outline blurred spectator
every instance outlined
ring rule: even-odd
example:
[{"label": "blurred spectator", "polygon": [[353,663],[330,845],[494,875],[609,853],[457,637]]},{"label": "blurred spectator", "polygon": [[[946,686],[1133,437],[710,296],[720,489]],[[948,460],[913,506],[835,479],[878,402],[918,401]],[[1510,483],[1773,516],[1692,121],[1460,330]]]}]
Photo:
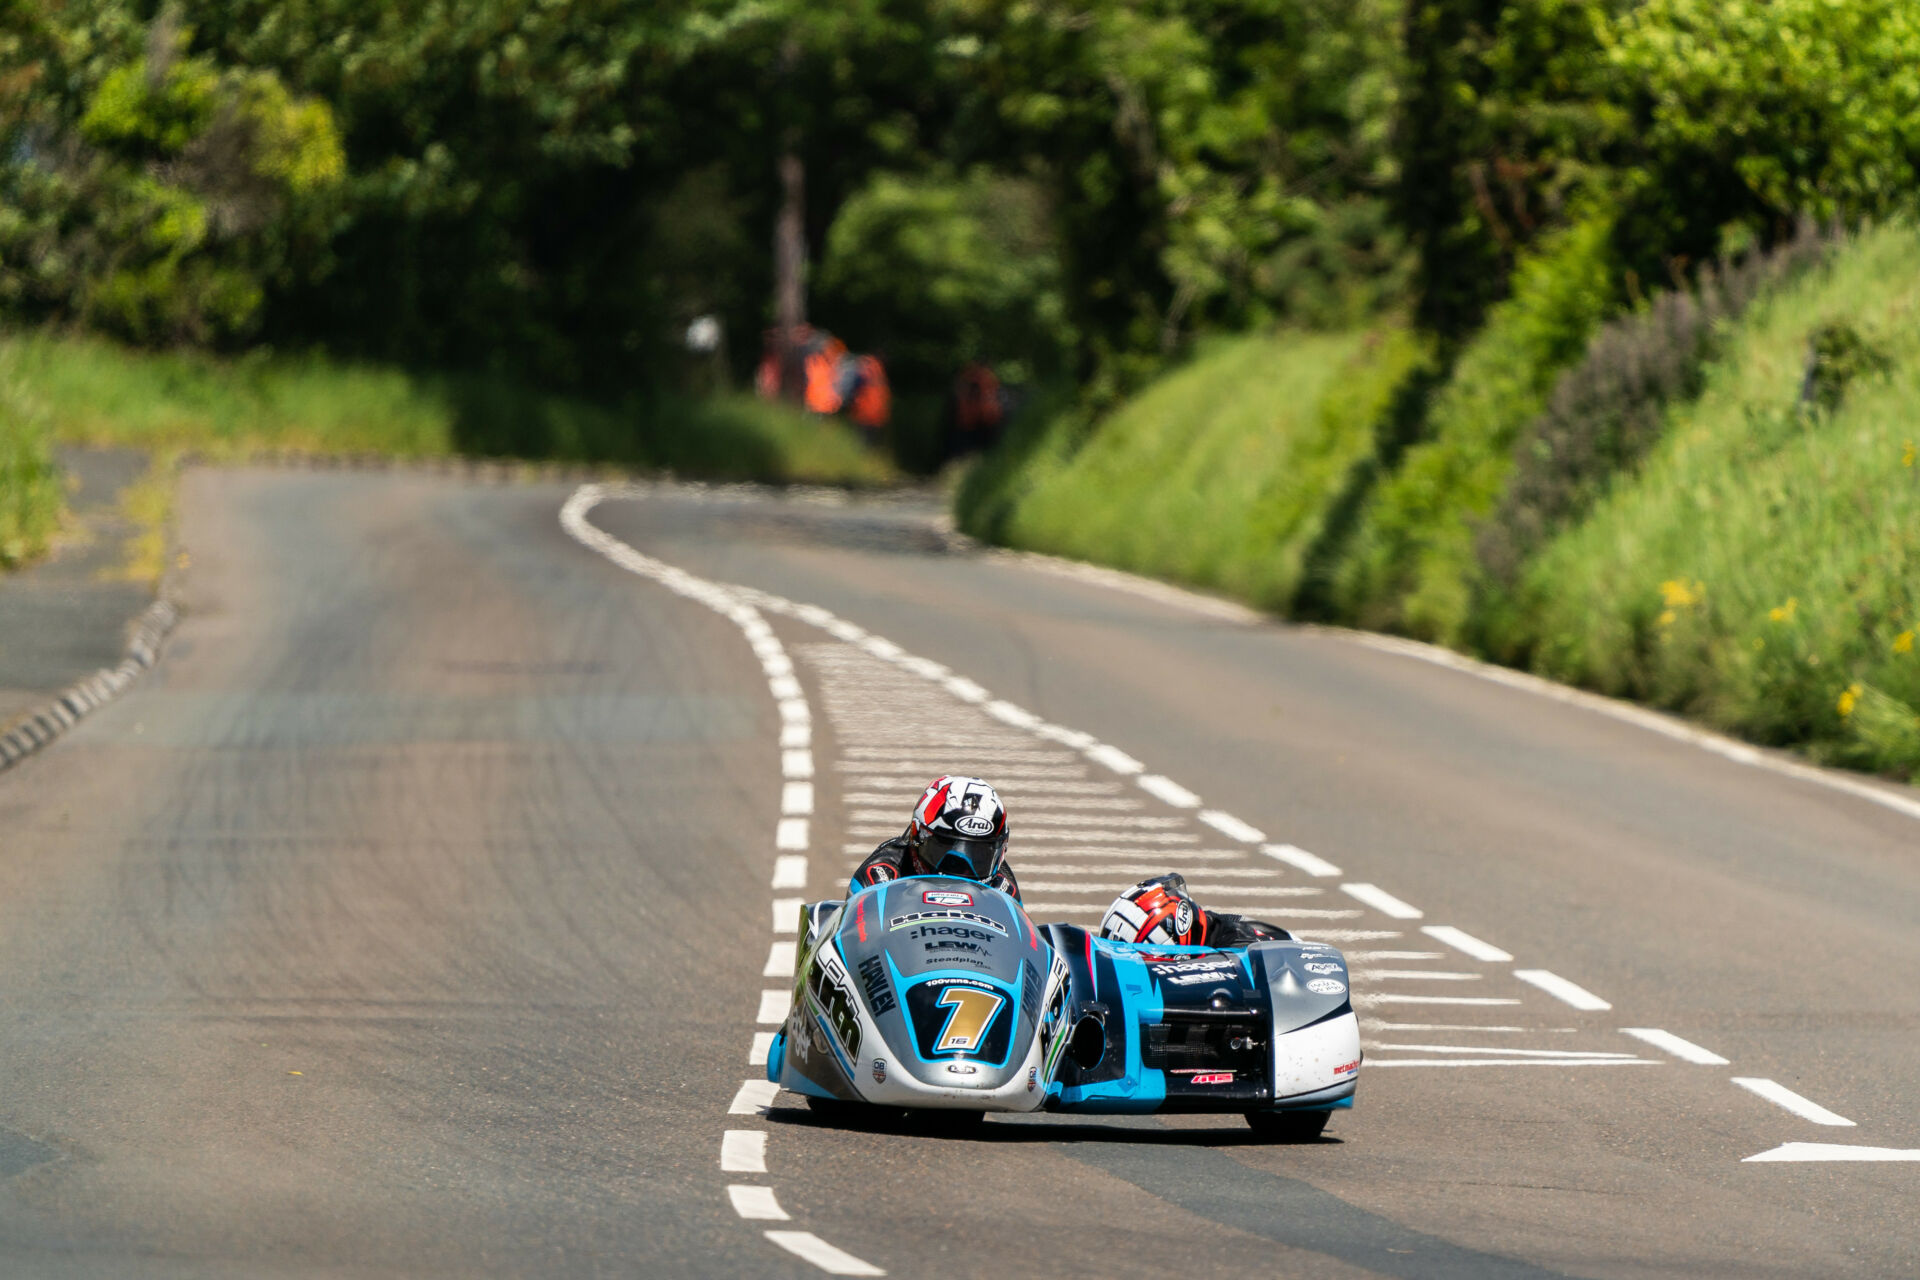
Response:
[{"label": "blurred spectator", "polygon": [[856,372],[850,402],[850,417],[855,426],[860,430],[870,446],[878,448],[882,441],[882,435],[891,418],[891,391],[883,363],[878,356],[869,354],[856,357],[851,362]]},{"label": "blurred spectator", "polygon": [[1009,401],[1007,392],[989,365],[979,361],[968,362],[957,375],[949,400],[947,414],[949,425],[949,455],[955,457],[990,449],[998,442],[1008,415]]}]

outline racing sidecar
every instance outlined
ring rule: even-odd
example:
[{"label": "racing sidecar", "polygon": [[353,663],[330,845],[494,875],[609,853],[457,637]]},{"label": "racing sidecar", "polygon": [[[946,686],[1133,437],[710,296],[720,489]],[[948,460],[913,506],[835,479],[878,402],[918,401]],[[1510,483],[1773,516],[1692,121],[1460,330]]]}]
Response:
[{"label": "racing sidecar", "polygon": [[1264,942],[1229,950],[1125,944],[1064,924],[1036,925],[1013,899],[976,881],[915,876],[864,888],[849,899],[802,906],[795,989],[790,1013],[768,1052],[767,1077],[825,1110],[859,1107],[1025,1112],[1043,1109],[1078,1113],[1231,1112],[1244,1114],[1255,1129],[1285,1139],[1318,1135],[1333,1109],[1351,1106],[1361,1055],[1344,956],[1331,946],[1298,941]]}]

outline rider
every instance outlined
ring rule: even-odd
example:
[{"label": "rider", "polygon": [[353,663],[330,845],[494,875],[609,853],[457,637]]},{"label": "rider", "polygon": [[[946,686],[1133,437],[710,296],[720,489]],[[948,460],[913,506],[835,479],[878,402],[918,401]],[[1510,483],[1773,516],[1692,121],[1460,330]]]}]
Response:
[{"label": "rider", "polygon": [[[884,842],[860,864],[851,877],[850,892],[907,875],[947,875],[980,881],[1019,900],[1018,882],[1004,859],[1009,832],[1007,812],[995,789],[980,778],[941,776],[924,790],[902,835]],[[1099,930],[1102,937],[1137,943],[1230,947],[1263,940],[1288,940],[1292,935],[1278,926],[1239,915],[1202,909],[1189,893],[1183,877],[1170,873],[1144,880],[1124,891],[1109,908]]]}]

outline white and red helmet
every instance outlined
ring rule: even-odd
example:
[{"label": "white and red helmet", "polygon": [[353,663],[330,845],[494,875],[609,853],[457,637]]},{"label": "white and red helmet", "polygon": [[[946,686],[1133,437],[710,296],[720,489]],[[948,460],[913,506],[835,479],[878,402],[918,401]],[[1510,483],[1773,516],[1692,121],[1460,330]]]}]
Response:
[{"label": "white and red helmet", "polygon": [[1207,917],[1189,893],[1183,877],[1175,872],[1144,880],[1122,892],[1109,907],[1100,927],[1100,937],[1127,942],[1160,945],[1202,945],[1207,932]]},{"label": "white and red helmet", "polygon": [[943,776],[930,783],[915,806],[906,835],[909,851],[923,873],[949,875],[986,882],[1000,870],[1009,835],[1007,812],[993,786],[975,777]]}]

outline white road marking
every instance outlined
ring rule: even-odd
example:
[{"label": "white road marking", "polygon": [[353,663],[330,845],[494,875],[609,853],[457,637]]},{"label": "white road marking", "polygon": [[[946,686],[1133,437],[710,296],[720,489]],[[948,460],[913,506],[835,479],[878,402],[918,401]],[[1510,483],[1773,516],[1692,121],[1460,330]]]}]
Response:
[{"label": "white road marking", "polygon": [[1405,935],[1397,931],[1334,929],[1327,930],[1313,929],[1309,930],[1291,930],[1299,939],[1332,942],[1377,941],[1399,938]]},{"label": "white road marking", "polygon": [[1503,1057],[1484,1059],[1450,1058],[1422,1059],[1366,1059],[1362,1065],[1366,1068],[1407,1067],[1486,1067],[1505,1066],[1574,1067],[1640,1065],[1663,1065],[1655,1060],[1638,1058],[1597,1058],[1548,1059]]},{"label": "white road marking", "polygon": [[1457,928],[1449,925],[1422,926],[1421,932],[1478,960],[1490,963],[1505,963],[1513,961],[1512,955]]},{"label": "white road marking", "polygon": [[1004,722],[1023,728],[1032,728],[1040,723],[1040,718],[1032,713],[1002,700],[995,700],[985,705],[984,709],[987,713]]},{"label": "white road marking", "polygon": [[778,1204],[770,1187],[733,1184],[727,1187],[728,1196],[736,1213],[743,1219],[789,1221],[789,1216]]},{"label": "white road marking", "polygon": [[1792,1142],[1746,1158],[1741,1162],[1920,1162],[1920,1149],[1908,1149],[1797,1142]]},{"label": "white road marking", "polygon": [[1446,1054],[1475,1054],[1518,1057],[1593,1059],[1635,1059],[1637,1055],[1629,1053],[1496,1047],[1411,1044],[1388,1044],[1376,1043],[1368,1047],[1375,1051],[1423,1052]]},{"label": "white road marking", "polygon": [[798,917],[805,900],[800,898],[776,898],[771,901],[772,929],[773,933],[796,933],[798,929]]},{"label": "white road marking", "polygon": [[1444,958],[1444,953],[1419,951],[1379,950],[1375,951],[1354,951],[1345,953],[1349,962],[1356,962],[1390,960],[1431,960]]},{"label": "white road marking", "polygon": [[[1214,898],[1270,898],[1283,897],[1290,898],[1322,896],[1326,890],[1310,886],[1261,886],[1230,884],[1190,883],[1188,887],[1194,894]],[[1217,874],[1210,868],[1199,870],[1206,875]]]},{"label": "white road marking", "polygon": [[1198,808],[1201,802],[1197,795],[1169,779],[1156,773],[1139,777],[1136,781],[1141,788],[1170,806],[1178,808]]},{"label": "white road marking", "polygon": [[814,808],[814,784],[806,781],[790,781],[783,784],[781,813],[785,815],[804,816],[812,815]]},{"label": "white road marking", "polygon": [[[1097,821],[1101,833],[1117,830],[1170,830],[1185,827],[1185,820],[1180,818],[1144,816],[1103,816]],[[1036,812],[1030,807],[1024,807],[1017,820],[1025,835],[1030,827],[1065,826],[1083,827],[1090,822],[1086,812],[1051,813],[1045,810]]]},{"label": "white road marking", "polygon": [[1390,1004],[1430,1004],[1488,1006],[1518,1006],[1522,1001],[1513,998],[1432,996],[1394,993],[1368,993],[1354,993],[1353,1000],[1356,1005]]},{"label": "white road marking", "polygon": [[779,1230],[771,1230],[764,1233],[768,1240],[830,1274],[852,1276],[885,1276],[887,1272],[826,1242],[811,1232]]},{"label": "white road marking", "polygon": [[1370,883],[1342,883],[1342,890],[1356,899],[1391,917],[1399,919],[1417,919],[1423,916],[1423,912]]},{"label": "white road marking", "polygon": [[926,658],[904,655],[896,660],[901,667],[929,680],[940,680],[951,674],[950,668]]},{"label": "white road marking", "polygon": [[1603,1011],[1613,1008],[1608,1002],[1582,987],[1549,971],[1536,969],[1518,969],[1513,971],[1513,976],[1536,987],[1575,1008],[1585,1011]]},{"label": "white road marking", "polygon": [[804,855],[784,855],[776,857],[771,883],[773,889],[800,889],[806,887],[808,871],[808,860]]},{"label": "white road marking", "polygon": [[1854,1122],[1831,1111],[1807,1099],[1773,1080],[1765,1078],[1733,1077],[1733,1083],[1813,1123],[1836,1127],[1856,1127]]},{"label": "white road marking", "polygon": [[[1199,835],[1180,833],[1133,832],[1101,834],[1102,843],[1116,847],[1150,845],[1182,845],[1197,844],[1200,839]],[[1038,841],[1085,841],[1088,833],[1081,831],[1042,831],[1022,830],[1017,838],[1023,845]]]},{"label": "white road marking", "polygon": [[1342,874],[1340,868],[1314,854],[1291,844],[1265,844],[1261,850],[1265,854],[1315,877],[1332,877]]},{"label": "white road marking", "polygon": [[748,1063],[753,1066],[766,1067],[776,1033],[771,1032],[754,1032],[750,1047]]},{"label": "white road marking", "polygon": [[1685,1061],[1701,1065],[1729,1065],[1729,1060],[1711,1051],[1664,1030],[1653,1028],[1621,1028],[1623,1033],[1652,1045]]},{"label": "white road marking", "polygon": [[764,1131],[750,1130],[725,1130],[723,1134],[719,1166],[723,1172],[751,1173],[766,1174],[765,1152],[768,1134]]},{"label": "white road marking", "polygon": [[[850,760],[893,761],[904,757],[908,763],[931,761],[934,757],[916,752],[910,753],[897,746],[847,745],[841,749],[841,756]],[[995,758],[1000,761],[1034,764],[1076,764],[1075,754],[1066,751],[1025,749],[1017,747],[1006,747],[995,751]],[[943,749],[952,749],[943,738]]]},{"label": "white road marking", "polygon": [[1503,1025],[1447,1024],[1417,1024],[1395,1023],[1369,1017],[1359,1019],[1361,1029],[1368,1031],[1418,1032],[1470,1032],[1476,1034],[1508,1033],[1523,1034],[1546,1033],[1572,1033],[1575,1028],[1537,1028]]},{"label": "white road marking", "polygon": [[785,850],[806,850],[809,844],[809,827],[808,820],[804,818],[783,818],[778,823],[776,830],[775,848]]},{"label": "white road marking", "polygon": [[977,704],[987,701],[989,696],[985,689],[973,681],[962,677],[947,677],[942,683],[949,693],[966,702]]},{"label": "white road marking", "polygon": [[776,941],[771,944],[769,955],[763,970],[763,976],[772,977],[793,977],[795,972],[797,943],[790,941]]},{"label": "white road marking", "polygon": [[790,676],[773,678],[769,680],[769,687],[777,699],[798,699],[803,696],[801,688],[797,680]]},{"label": "white road marking", "polygon": [[766,1113],[780,1090],[778,1085],[763,1078],[744,1080],[729,1106],[729,1115],[752,1115]]},{"label": "white road marking", "polygon": [[811,736],[810,725],[803,723],[789,723],[782,726],[779,742],[780,748],[806,749],[811,747]]},{"label": "white road marking", "polygon": [[1361,969],[1354,970],[1355,974],[1371,981],[1402,980],[1468,981],[1480,980],[1484,975],[1470,972],[1387,969]]},{"label": "white road marking", "polygon": [[1140,774],[1144,769],[1144,765],[1117,748],[1106,744],[1096,744],[1083,751],[1085,757],[1115,772],[1123,774]]},{"label": "white road marking", "polygon": [[1230,814],[1219,810],[1204,810],[1197,815],[1199,821],[1211,827],[1232,839],[1251,844],[1257,844],[1266,840],[1265,833]]},{"label": "white road marking", "polygon": [[790,1014],[792,994],[790,989],[780,988],[761,991],[756,1021],[763,1024],[776,1024],[784,1022]]},{"label": "white road marking", "polygon": [[813,757],[810,749],[799,749],[782,751],[782,769],[784,777],[792,779],[809,779],[815,776]]}]

